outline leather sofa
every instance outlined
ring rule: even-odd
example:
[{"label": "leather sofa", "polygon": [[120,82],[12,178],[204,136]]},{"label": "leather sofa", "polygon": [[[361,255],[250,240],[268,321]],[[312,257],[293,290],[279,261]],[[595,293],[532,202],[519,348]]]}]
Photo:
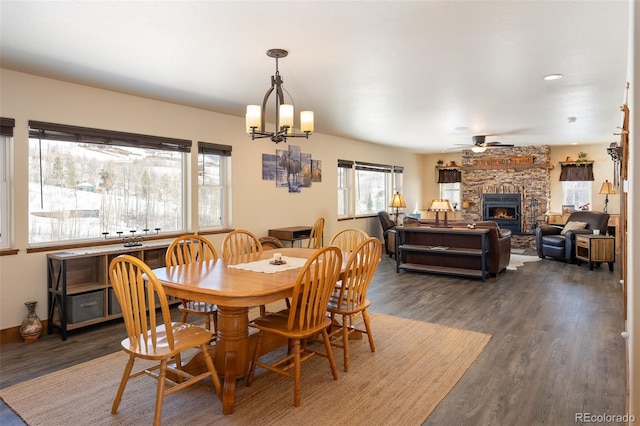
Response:
[{"label": "leather sofa", "polygon": [[[474,223],[477,229],[489,229],[489,274],[496,277],[500,272],[504,271],[510,262],[512,233],[510,229],[500,229],[496,221],[482,221]],[[459,222],[455,222],[450,224],[454,227],[467,227],[469,223]]]},{"label": "leather sofa", "polygon": [[565,226],[552,225],[537,228],[535,237],[537,254],[541,258],[549,257],[571,263],[575,263],[575,236],[578,234],[592,234],[594,229],[598,229],[602,235],[606,235],[609,217],[608,213],[592,211],[578,211],[572,213],[568,218],[566,223],[573,222],[585,222],[586,226],[582,229],[571,229],[566,231],[565,235],[561,234]]}]

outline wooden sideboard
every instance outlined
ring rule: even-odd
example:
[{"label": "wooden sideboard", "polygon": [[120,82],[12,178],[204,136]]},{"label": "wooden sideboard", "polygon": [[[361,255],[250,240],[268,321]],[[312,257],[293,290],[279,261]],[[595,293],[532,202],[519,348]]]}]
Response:
[{"label": "wooden sideboard", "polygon": [[[620,254],[621,247],[620,228],[620,214],[610,214],[608,225],[608,234],[612,235],[617,238],[615,238],[616,253]],[[547,223],[550,225],[564,225],[571,213],[549,213],[547,216]]]}]

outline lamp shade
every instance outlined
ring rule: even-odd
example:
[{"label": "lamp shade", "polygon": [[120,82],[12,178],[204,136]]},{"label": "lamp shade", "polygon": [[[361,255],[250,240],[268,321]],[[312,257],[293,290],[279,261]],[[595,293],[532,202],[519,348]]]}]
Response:
[{"label": "lamp shade", "polygon": [[393,196],[393,197],[389,205],[389,207],[398,208],[402,208],[406,207],[406,204],[402,194],[398,192],[396,192]]},{"label": "lamp shade", "polygon": [[615,194],[616,192],[613,187],[612,183],[607,180],[605,180],[600,189],[599,194],[607,194],[607,195],[611,194]]},{"label": "lamp shade", "polygon": [[429,210],[439,212],[449,212],[453,211],[453,208],[449,200],[435,199],[434,198],[431,203]]}]

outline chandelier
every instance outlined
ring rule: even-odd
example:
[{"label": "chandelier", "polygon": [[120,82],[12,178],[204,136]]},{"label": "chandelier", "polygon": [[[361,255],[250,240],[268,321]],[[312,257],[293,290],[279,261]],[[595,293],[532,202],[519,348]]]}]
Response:
[{"label": "chandelier", "polygon": [[[262,105],[247,105],[246,116],[246,130],[253,140],[261,138],[270,138],[275,143],[286,142],[287,138],[292,137],[303,137],[308,139],[309,135],[314,131],[314,116],[313,111],[302,111],[300,114],[300,129],[301,133],[296,133],[294,127],[294,110],[293,99],[289,105],[285,103],[284,95],[285,91],[291,100],[290,94],[282,87],[283,81],[278,69],[278,59],[288,56],[288,50],[278,49],[270,49],[265,53],[270,57],[275,58],[276,62],[276,70],[275,75],[271,77],[271,86],[266,93]],[[275,88],[275,119],[276,127],[273,132],[268,132],[265,128],[266,111],[267,101]]]}]

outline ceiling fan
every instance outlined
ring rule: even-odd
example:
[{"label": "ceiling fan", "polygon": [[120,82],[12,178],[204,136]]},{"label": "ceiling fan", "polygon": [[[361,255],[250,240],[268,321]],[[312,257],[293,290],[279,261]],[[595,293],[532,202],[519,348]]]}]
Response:
[{"label": "ceiling fan", "polygon": [[463,144],[455,144],[461,146],[470,147],[471,150],[475,152],[484,152],[488,148],[511,147],[515,146],[512,144],[505,144],[497,141],[489,142],[486,141],[486,137],[492,135],[473,135],[472,140],[473,144],[469,145],[467,144],[461,145]]}]

